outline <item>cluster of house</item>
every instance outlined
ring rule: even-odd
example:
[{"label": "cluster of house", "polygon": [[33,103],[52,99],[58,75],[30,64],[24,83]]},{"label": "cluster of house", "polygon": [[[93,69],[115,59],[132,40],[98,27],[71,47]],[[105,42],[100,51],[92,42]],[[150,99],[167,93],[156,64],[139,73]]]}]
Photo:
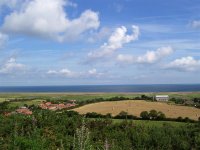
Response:
[{"label": "cluster of house", "polygon": [[6,113],[3,115],[8,116],[9,116],[13,114],[18,114],[31,115],[32,113],[33,112],[26,107],[19,107],[21,108],[14,110],[16,111]]},{"label": "cluster of house", "polygon": [[[38,105],[39,107],[43,109],[54,110],[58,110],[65,109],[76,106],[77,104],[76,105],[76,100],[71,100],[67,103],[53,104],[50,102],[44,102]],[[3,115],[8,116],[9,116],[13,114],[18,114],[31,115],[32,113],[32,111],[26,107],[22,106],[24,107],[19,107],[21,108],[14,110],[16,111],[6,113]]]},{"label": "cluster of house", "polygon": [[69,103],[63,103],[57,104],[53,104],[50,102],[45,102],[41,104],[39,104],[39,107],[43,109],[54,110],[58,110],[65,109],[76,106],[76,102],[75,104],[76,100],[70,100]]}]

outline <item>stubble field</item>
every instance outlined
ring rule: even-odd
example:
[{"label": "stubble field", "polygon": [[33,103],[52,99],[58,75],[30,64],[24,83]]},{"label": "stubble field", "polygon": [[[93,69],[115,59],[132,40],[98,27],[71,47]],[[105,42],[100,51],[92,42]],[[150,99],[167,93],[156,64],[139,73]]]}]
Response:
[{"label": "stubble field", "polygon": [[168,104],[163,102],[149,102],[141,100],[127,100],[125,101],[106,102],[102,102],[90,104],[74,109],[76,111],[82,114],[86,114],[88,112],[94,112],[98,113],[103,114],[111,113],[113,116],[118,114],[122,111],[124,111],[128,112],[128,113],[139,117],[141,112],[144,111],[149,111],[153,109],[157,110],[158,111],[163,111],[161,112],[165,113],[166,117],[172,118],[183,117],[188,117],[191,119],[198,120],[198,119],[200,116],[200,109],[199,109],[192,107],[184,106],[180,106],[172,104]]}]

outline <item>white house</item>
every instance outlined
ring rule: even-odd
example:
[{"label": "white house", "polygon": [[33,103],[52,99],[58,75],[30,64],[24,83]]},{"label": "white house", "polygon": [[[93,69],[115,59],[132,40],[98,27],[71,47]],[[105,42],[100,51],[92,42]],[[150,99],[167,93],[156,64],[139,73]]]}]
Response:
[{"label": "white house", "polygon": [[169,96],[167,95],[156,95],[156,97],[155,97],[157,101],[168,101],[169,100]]}]

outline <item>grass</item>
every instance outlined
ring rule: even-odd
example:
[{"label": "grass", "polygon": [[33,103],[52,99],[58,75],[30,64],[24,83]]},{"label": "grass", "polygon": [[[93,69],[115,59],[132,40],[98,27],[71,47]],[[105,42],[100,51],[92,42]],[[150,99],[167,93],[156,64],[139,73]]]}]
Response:
[{"label": "grass", "polygon": [[123,96],[131,98],[131,97],[135,97],[140,95],[142,94],[130,93],[1,93],[0,96],[0,98],[30,98],[35,97],[39,99],[46,99],[57,100],[61,99],[63,100],[72,99],[81,100],[79,101],[85,100],[99,98],[109,98],[117,96]]},{"label": "grass", "polygon": [[30,106],[31,105],[36,105],[40,104],[43,100],[31,100],[29,101],[25,101],[13,102],[9,103],[9,107],[21,107],[25,105],[25,104]]},{"label": "grass", "polygon": [[[131,121],[137,126],[141,126],[152,127],[161,127],[165,125],[169,125],[175,127],[187,126],[193,124],[191,123],[182,122],[170,121],[162,121],[146,120],[133,120],[129,119],[127,120],[128,122]],[[115,124],[120,123],[126,120],[124,119],[112,119],[113,123]],[[101,120],[105,118],[88,118],[86,119],[93,120]]]},{"label": "grass", "polygon": [[176,92],[172,93],[169,93],[170,98],[171,97],[178,98],[186,99],[190,100],[194,98],[200,98],[200,92]]},{"label": "grass", "polygon": [[0,103],[5,101],[7,99],[3,98],[0,98]]},{"label": "grass", "polygon": [[[142,126],[142,125],[150,127],[154,126],[161,127],[164,125],[168,124],[169,125],[176,127],[185,126],[191,124],[191,123],[180,122],[170,121],[161,121],[145,120],[133,120],[133,122],[135,125],[139,125]],[[125,120],[121,119],[113,119],[113,123],[119,123]]]},{"label": "grass", "polygon": [[131,98],[135,97],[140,96],[143,94],[147,95],[148,96],[152,96],[156,94],[166,94],[170,96],[171,97],[187,99],[191,100],[192,98],[196,97],[200,97],[200,92],[170,92],[166,93],[0,93],[0,103],[2,99],[13,98],[29,98],[46,99],[57,100],[61,99],[64,100],[71,99],[75,99],[79,101],[82,101],[90,99],[99,98],[109,98],[117,96],[122,96]]}]

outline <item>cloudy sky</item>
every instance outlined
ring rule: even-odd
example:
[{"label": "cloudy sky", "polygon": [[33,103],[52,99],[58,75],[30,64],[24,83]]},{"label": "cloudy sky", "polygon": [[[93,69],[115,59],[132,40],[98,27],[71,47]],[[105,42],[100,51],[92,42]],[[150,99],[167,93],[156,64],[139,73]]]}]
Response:
[{"label": "cloudy sky", "polygon": [[0,86],[41,85],[66,85],[121,84],[155,84],[200,83],[200,0],[170,0],[166,1],[156,0],[56,0],[0,0]]}]

